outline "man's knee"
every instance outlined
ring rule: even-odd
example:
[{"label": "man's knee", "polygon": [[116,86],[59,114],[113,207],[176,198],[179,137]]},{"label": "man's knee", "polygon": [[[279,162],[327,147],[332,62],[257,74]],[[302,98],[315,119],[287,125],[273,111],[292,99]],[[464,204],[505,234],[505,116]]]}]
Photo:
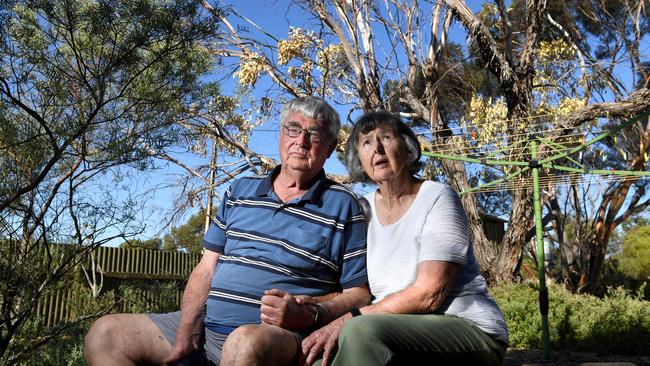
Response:
[{"label": "man's knee", "polygon": [[223,349],[224,357],[234,355],[238,355],[238,358],[243,357],[258,359],[264,355],[269,345],[269,339],[259,325],[245,325],[237,328],[229,335],[224,344]]},{"label": "man's knee", "polygon": [[84,353],[89,364],[103,365],[116,364],[132,364],[139,360],[163,361],[163,354],[169,353],[170,346],[155,324],[145,314],[113,314],[102,317],[96,321],[86,335]]},{"label": "man's knee", "polygon": [[117,318],[113,315],[106,315],[95,321],[88,332],[85,337],[84,354],[86,359],[89,364],[100,364],[103,360],[107,359],[110,352],[118,351],[119,343],[115,341],[119,338],[119,328]]},{"label": "man's knee", "polygon": [[292,333],[272,326],[258,325],[245,325],[238,328],[229,335],[224,344],[222,354],[222,365],[247,365],[251,364],[262,365],[280,365],[287,364],[294,358],[298,348],[296,340]]},{"label": "man's knee", "polygon": [[95,321],[88,332],[85,337],[85,350],[96,350],[96,348],[106,347],[114,338],[118,329],[114,315],[106,315]]}]

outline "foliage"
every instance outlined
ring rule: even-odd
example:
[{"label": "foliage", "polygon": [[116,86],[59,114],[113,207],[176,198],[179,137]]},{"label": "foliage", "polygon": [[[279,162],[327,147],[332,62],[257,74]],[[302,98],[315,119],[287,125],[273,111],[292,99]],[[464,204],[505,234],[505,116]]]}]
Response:
[{"label": "foliage", "polygon": [[119,294],[121,301],[119,308],[119,312],[130,313],[145,313],[158,312],[163,313],[179,310],[181,294],[185,286],[185,281],[148,280],[128,279],[123,282],[119,288],[113,291]]},{"label": "foliage", "polygon": [[[461,195],[471,225],[477,259],[489,280],[508,282],[518,278],[525,246],[530,238],[532,179],[527,167],[516,166],[530,160],[530,136],[540,136],[546,139],[539,149],[539,161],[580,145],[601,131],[649,108],[647,65],[641,61],[644,50],[641,46],[649,24],[644,2],[615,1],[604,3],[589,1],[525,1],[472,3],[459,0],[446,0],[426,6],[402,0],[383,3],[356,1],[293,2],[288,19],[311,17],[312,21],[301,23],[300,28],[288,24],[286,33],[276,37],[233,9],[217,19],[229,28],[227,53],[237,57],[233,62],[242,85],[249,90],[267,76],[273,84],[263,98],[281,101],[289,96],[317,93],[350,107],[349,120],[354,112],[382,108],[397,112],[413,126],[429,129],[421,132],[426,151],[436,154],[472,158],[476,161],[505,160],[510,164],[484,167],[441,158],[428,164],[424,176],[447,180],[458,192],[505,177],[514,172],[523,172],[517,178],[474,195]],[[642,200],[645,183],[611,179],[604,195],[599,185],[585,185],[568,175],[563,182],[549,169],[543,170],[545,201],[574,202],[570,205],[549,207],[544,222],[563,227],[568,217],[574,216],[577,236],[570,241],[558,237],[557,244],[564,268],[565,283],[575,291],[595,291],[607,249],[609,235],[622,220],[650,204]],[[648,125],[629,130],[623,145],[604,140],[591,150],[551,162],[583,171],[591,169],[647,170]],[[493,246],[482,233],[478,206],[494,214],[511,216],[507,231],[500,246]],[[449,42],[448,31],[455,20],[466,30],[467,47]],[[331,53],[332,64],[323,62],[326,49]],[[620,67],[621,60],[629,60],[630,71]],[[584,202],[588,196],[598,197],[601,201]],[[643,79],[627,82],[632,74]]]},{"label": "foliage", "polygon": [[[12,340],[12,350],[21,350],[15,354],[12,362],[29,365],[84,365],[82,345],[84,336],[89,326],[89,320],[104,313],[109,309],[115,306],[117,302],[112,291],[93,299],[90,290],[76,278],[69,278],[58,283],[59,287],[69,287],[74,295],[66,306],[71,310],[71,321],[58,324],[54,326],[47,326],[44,319],[33,317],[24,323],[21,330]],[[50,289],[54,292],[58,289]]]},{"label": "foliage", "polygon": [[611,257],[606,261],[602,275],[602,280],[599,285],[594,294],[597,296],[603,296],[609,288],[623,288],[631,292],[641,294],[644,300],[650,301],[650,281],[633,278],[620,270],[620,266],[617,257]]},{"label": "foliage", "polygon": [[[89,290],[77,280],[73,279],[66,282],[65,286],[72,286],[76,295],[69,307],[75,314],[102,314],[106,309],[111,308],[113,313],[118,312],[136,313],[151,312],[161,313],[178,310],[180,293],[184,286],[184,281],[125,280],[119,288],[103,293],[100,297],[90,300],[91,294]],[[88,319],[55,325],[54,329],[44,326],[41,319],[31,320],[26,324],[24,334],[14,340],[21,346],[27,348],[42,339],[42,335],[57,331],[59,335],[17,361],[24,365],[57,365],[80,366],[86,364],[83,353],[84,337],[95,318]]]},{"label": "foliage", "polygon": [[142,240],[138,239],[130,240],[120,244],[120,248],[144,249],[155,250],[162,249],[163,240],[157,237],[149,239]]},{"label": "foliage", "polygon": [[[277,64],[286,67],[286,77],[295,83],[295,88],[305,94],[318,94],[330,96],[338,89],[346,91],[351,90],[346,74],[350,71],[350,67],[346,61],[345,52],[340,44],[326,43],[318,33],[302,28],[290,27],[287,39],[277,40]],[[267,72],[265,68],[266,61],[264,57],[258,53],[247,50],[240,59],[240,65],[236,75],[243,86],[254,86],[259,78]]]},{"label": "foliage", "polygon": [[[211,57],[203,46],[215,37],[216,25],[203,16],[197,3],[191,0],[174,2],[139,0],[126,2],[81,0],[65,1],[22,0],[3,3],[0,39],[0,176],[0,232],[7,244],[0,247],[0,325],[0,363],[10,364],[33,348],[20,346],[13,338],[27,339],[23,333],[39,298],[63,282],[82,257],[96,247],[118,237],[126,239],[143,231],[141,205],[144,199],[134,197],[130,186],[131,172],[153,169],[149,148],[165,149],[177,142],[178,133],[177,119],[185,118],[196,91],[201,89],[201,77],[211,65]],[[56,250],[57,243],[77,243],[73,250]],[[41,339],[49,340],[53,334],[43,334]]]},{"label": "foliage", "polygon": [[[606,354],[609,353],[646,355],[650,353],[650,346],[646,341],[650,335],[650,308],[647,301],[643,301],[638,294],[634,294],[621,288],[610,288],[607,294],[602,298],[589,295],[575,295],[558,285],[550,284],[549,288],[549,321],[551,348],[560,351],[588,351]],[[538,349],[542,348],[541,333],[541,322],[536,284],[528,283],[503,285],[492,288],[491,292],[505,316],[510,332],[510,346],[515,348]]]},{"label": "foliage", "polygon": [[617,256],[620,270],[627,275],[633,278],[640,279],[650,279],[650,225],[638,226],[626,232],[622,244],[622,252]]},{"label": "foliage", "polygon": [[163,242],[163,250],[175,250],[184,249],[191,253],[202,253],[203,244],[203,240],[205,229],[205,214],[202,212],[198,212],[190,217],[187,222],[177,227],[172,227],[169,234],[164,237]]}]

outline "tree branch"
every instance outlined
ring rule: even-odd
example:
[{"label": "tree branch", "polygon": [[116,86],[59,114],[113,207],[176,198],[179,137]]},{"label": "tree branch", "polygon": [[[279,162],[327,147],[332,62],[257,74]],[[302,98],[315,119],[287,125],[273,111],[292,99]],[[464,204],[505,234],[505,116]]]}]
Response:
[{"label": "tree branch", "polygon": [[499,50],[499,48],[491,34],[487,28],[465,3],[463,0],[445,0],[445,2],[454,13],[458,19],[465,27],[472,38],[478,43],[483,59],[487,62],[487,66],[493,74],[497,76],[503,86],[510,86],[515,84],[516,76],[512,66]]}]

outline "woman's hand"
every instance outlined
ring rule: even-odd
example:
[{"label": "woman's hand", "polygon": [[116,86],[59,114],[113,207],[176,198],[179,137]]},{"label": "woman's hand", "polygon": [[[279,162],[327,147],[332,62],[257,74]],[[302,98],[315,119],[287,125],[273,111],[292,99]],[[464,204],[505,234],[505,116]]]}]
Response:
[{"label": "woman's hand", "polygon": [[321,366],[328,366],[331,358],[338,345],[338,337],[346,319],[352,317],[348,314],[345,314],[327,325],[317,330],[303,340],[302,345],[303,365],[312,365],[322,351],[323,357]]}]

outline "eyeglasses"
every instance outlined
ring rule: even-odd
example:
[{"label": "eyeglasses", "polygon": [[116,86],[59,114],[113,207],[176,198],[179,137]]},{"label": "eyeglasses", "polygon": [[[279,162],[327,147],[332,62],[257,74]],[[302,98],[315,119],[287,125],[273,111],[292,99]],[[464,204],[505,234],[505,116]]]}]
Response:
[{"label": "eyeglasses", "polygon": [[305,132],[310,141],[317,144],[323,143],[326,139],[324,132],[318,130],[306,129],[296,125],[282,125],[282,130],[284,134],[292,138],[296,138],[300,136],[302,132]]}]

